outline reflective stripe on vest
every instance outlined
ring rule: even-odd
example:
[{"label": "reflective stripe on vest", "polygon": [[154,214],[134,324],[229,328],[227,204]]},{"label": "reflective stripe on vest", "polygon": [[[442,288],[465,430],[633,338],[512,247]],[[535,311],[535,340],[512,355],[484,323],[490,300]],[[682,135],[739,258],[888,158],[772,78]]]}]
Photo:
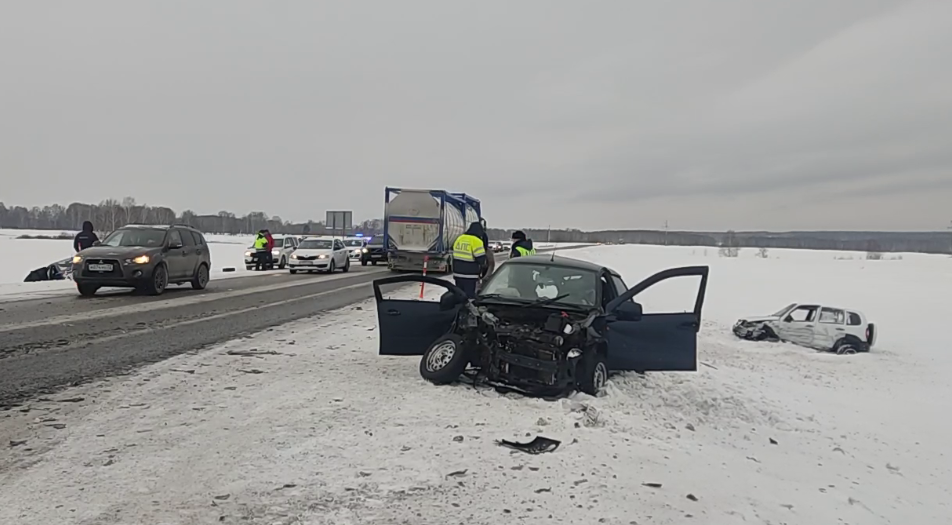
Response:
[{"label": "reflective stripe on vest", "polygon": [[453,258],[458,261],[475,262],[477,257],[486,256],[485,248],[481,239],[475,236],[467,234],[463,234],[458,237],[453,246]]},{"label": "reflective stripe on vest", "polygon": [[521,246],[516,246],[516,250],[519,252],[520,256],[526,256],[535,255],[537,251],[533,248],[531,249],[527,249]]}]

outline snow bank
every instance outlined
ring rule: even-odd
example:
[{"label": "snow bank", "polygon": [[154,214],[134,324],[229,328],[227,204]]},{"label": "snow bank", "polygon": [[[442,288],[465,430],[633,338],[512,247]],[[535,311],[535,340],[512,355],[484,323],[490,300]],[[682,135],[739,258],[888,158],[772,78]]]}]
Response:
[{"label": "snow bank", "polygon": [[[952,292],[940,264],[877,262],[846,269],[831,258],[813,265],[781,259],[723,260],[677,250],[652,254],[643,247],[600,247],[580,254],[616,266],[631,284],[655,270],[674,265],[711,263],[711,285],[699,347],[703,365],[696,374],[621,375],[612,379],[604,397],[577,396],[551,403],[467,386],[435,387],[419,379],[417,358],[378,358],[374,306],[370,301],[150,367],[133,376],[77,388],[7,414],[0,424],[0,439],[27,443],[0,450],[0,523],[245,523],[310,524],[335,523],[492,524],[528,521],[535,523],[782,523],[947,524],[952,478],[946,443],[952,429],[939,400],[949,399],[948,362],[936,337],[903,340],[933,315],[950,316],[952,305],[931,302],[930,295]],[[804,296],[828,297],[874,313],[884,335],[883,346],[870,355],[830,356],[791,346],[736,341],[726,330],[735,310],[759,312]],[[495,438],[527,440],[538,433],[564,442],[555,453],[531,456],[497,447]],[[277,352],[247,357],[231,354],[251,352]],[[55,401],[82,396],[76,404]],[[439,289],[427,286],[431,301]],[[931,307],[913,308],[913,299]],[[866,291],[878,286],[881,297]]]}]

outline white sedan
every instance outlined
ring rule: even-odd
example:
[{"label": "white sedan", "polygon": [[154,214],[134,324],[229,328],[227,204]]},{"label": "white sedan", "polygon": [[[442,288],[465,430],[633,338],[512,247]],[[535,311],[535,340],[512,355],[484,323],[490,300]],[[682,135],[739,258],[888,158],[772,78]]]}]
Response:
[{"label": "white sedan", "polygon": [[307,237],[302,240],[298,248],[291,255],[288,264],[292,275],[300,271],[312,272],[317,271],[323,271],[331,273],[338,269],[346,273],[350,268],[349,250],[340,239],[317,237]]},{"label": "white sedan", "polygon": [[357,237],[352,238],[345,238],[343,242],[349,253],[349,258],[353,260],[359,260],[363,249],[366,243],[366,239]]}]

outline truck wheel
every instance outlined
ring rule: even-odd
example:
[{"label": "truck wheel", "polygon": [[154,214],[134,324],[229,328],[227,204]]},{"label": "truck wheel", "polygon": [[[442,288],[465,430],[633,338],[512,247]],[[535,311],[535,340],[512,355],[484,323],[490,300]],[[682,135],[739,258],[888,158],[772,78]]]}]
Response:
[{"label": "truck wheel", "polygon": [[426,380],[437,385],[443,385],[452,383],[458,380],[465,370],[469,360],[461,337],[455,334],[448,334],[439,338],[430,345],[421,358],[420,367],[420,374]]}]

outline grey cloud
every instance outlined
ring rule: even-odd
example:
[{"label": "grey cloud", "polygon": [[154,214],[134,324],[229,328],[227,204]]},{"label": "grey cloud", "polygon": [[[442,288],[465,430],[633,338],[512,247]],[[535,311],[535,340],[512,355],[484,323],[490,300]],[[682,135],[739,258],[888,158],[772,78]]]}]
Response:
[{"label": "grey cloud", "polygon": [[657,227],[668,216],[689,228],[807,228],[794,211],[765,216],[762,206],[740,199],[728,214],[715,200],[748,196],[750,200],[792,203],[825,213],[832,229],[882,219],[867,204],[876,201],[906,210],[894,218],[896,228],[928,228],[948,222],[943,212],[925,204],[952,193],[942,176],[952,169],[952,69],[952,2],[886,0],[768,2],[745,0],[663,2],[624,0],[610,2],[534,1],[263,2],[244,0],[136,2],[89,0],[82,2],[10,2],[0,9],[0,99],[8,105],[0,122],[0,170],[4,179],[1,201],[31,205],[132,195],[141,201],[207,212],[264,210],[290,219],[319,218],[327,208],[353,208],[358,217],[381,216],[384,185],[446,188],[479,196],[495,226]]}]

